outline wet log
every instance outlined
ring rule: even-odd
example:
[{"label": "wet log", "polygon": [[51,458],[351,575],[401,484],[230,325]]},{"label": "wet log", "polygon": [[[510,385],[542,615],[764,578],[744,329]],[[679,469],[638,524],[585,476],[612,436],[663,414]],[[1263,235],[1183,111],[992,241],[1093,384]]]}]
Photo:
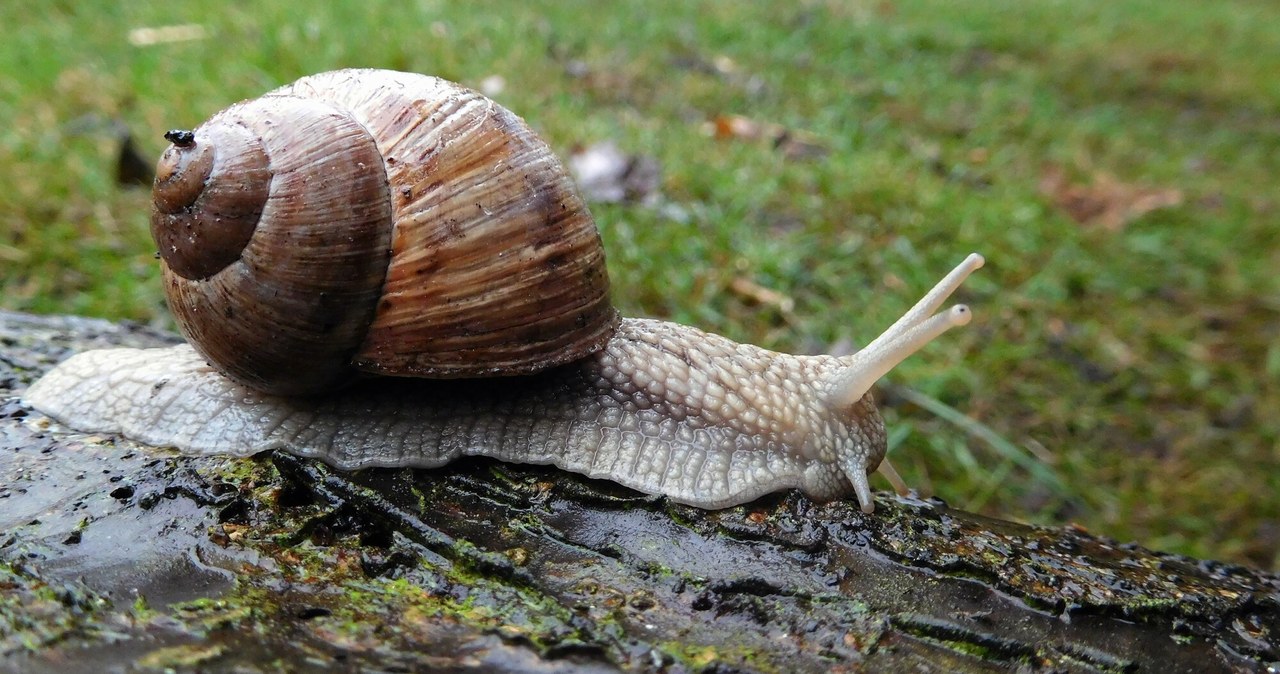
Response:
[{"label": "wet log", "polygon": [[178,671],[530,671],[569,672],[900,671],[1219,672],[1280,670],[1280,577],[1258,570],[1161,553],[1067,528],[1035,527],[984,518],[942,504],[878,494],[876,514],[867,516],[851,503],[814,504],[795,492],[737,507],[710,513],[547,468],[469,459],[438,470],[368,470],[346,475],[313,461],[273,453],[245,460],[182,457],[117,438],[73,433],[23,406],[19,395],[33,379],[71,352],[109,345],[160,345],[175,337],[129,324],[0,312],[0,670],[57,672],[166,669]]}]

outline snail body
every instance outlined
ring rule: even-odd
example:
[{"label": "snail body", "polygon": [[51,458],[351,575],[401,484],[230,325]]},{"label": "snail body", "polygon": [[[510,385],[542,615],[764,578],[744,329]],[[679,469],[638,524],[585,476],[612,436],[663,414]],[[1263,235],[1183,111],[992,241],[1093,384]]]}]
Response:
[{"label": "snail body", "polygon": [[878,469],[903,489],[886,460],[885,426],[867,391],[890,368],[943,332],[970,320],[966,306],[940,307],[983,259],[972,254],[879,338],[852,356],[799,356],[773,352],[674,323],[619,317],[609,304],[603,252],[594,224],[558,160],[518,117],[475,93],[432,77],[360,69],[315,75],[220,113],[193,132],[175,132],[158,168],[152,226],[164,263],[168,300],[190,344],[164,349],[106,349],[72,356],[31,387],[23,397],[31,406],[80,431],[110,432],[192,454],[249,454],[277,448],[349,469],[377,466],[435,467],[467,454],[556,466],[705,508],[727,507],[779,489],[798,488],[819,501],[855,495],[866,513],[874,508],[867,474]]}]

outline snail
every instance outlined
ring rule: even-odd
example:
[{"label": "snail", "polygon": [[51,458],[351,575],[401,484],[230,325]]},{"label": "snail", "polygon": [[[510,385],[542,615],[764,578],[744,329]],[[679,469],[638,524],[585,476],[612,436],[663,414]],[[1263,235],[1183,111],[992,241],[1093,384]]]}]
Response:
[{"label": "snail", "polygon": [[711,510],[744,503],[764,494],[794,487],[822,502],[854,495],[867,514],[875,509],[867,475],[879,469],[900,493],[906,488],[886,460],[886,429],[868,389],[891,368],[944,332],[971,319],[966,306],[941,307],[983,259],[972,253],[879,338],[849,357],[785,355],[670,322],[620,317],[610,304],[602,245],[595,224],[558,159],[519,117],[476,92],[435,77],[379,70],[344,70],[314,75],[218,113],[194,131],[174,131],[157,167],[151,225],[161,258],[168,302],[188,343],[163,349],[104,349],[75,354],[31,386],[23,397],[32,407],[76,430],[113,433],[190,454],[248,455],[276,448],[343,468],[440,466],[464,454],[555,466]]}]

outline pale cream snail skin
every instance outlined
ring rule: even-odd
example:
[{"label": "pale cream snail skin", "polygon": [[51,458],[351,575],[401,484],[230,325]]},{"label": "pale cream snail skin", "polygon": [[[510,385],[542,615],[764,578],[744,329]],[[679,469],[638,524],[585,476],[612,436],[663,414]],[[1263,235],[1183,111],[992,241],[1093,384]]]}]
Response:
[{"label": "pale cream snail skin", "polygon": [[890,369],[942,333],[971,319],[966,306],[941,307],[984,258],[972,253],[878,339],[846,357],[781,354],[671,322],[617,317],[609,302],[603,250],[593,221],[556,156],[518,117],[473,91],[437,78],[389,71],[347,70],[314,75],[223,111],[192,132],[173,132],[157,172],[152,228],[162,256],[168,299],[189,344],[162,349],[103,349],[74,355],[31,386],[23,398],[35,409],[80,432],[111,433],[192,455],[247,455],[276,448],[350,470],[368,467],[436,467],[465,454],[554,466],[703,508],[724,508],[793,487],[822,502],[854,495],[867,514],[875,509],[867,474],[879,469],[901,493],[906,488],[887,462],[885,427],[868,390]]}]

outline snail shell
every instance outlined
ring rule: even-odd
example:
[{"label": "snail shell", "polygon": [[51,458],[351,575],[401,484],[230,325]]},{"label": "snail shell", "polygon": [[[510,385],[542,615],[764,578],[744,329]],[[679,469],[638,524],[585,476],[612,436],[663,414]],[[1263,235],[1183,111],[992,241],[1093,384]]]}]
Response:
[{"label": "snail shell", "polygon": [[346,70],[317,74],[222,111],[192,132],[173,132],[157,170],[151,228],[163,262],[167,299],[183,333],[201,354],[231,378],[267,393],[298,395],[327,391],[361,372],[385,375],[454,378],[528,373],[576,360],[601,349],[619,321],[609,301],[604,253],[596,226],[559,160],[520,117],[473,91],[434,77],[387,71]]}]

